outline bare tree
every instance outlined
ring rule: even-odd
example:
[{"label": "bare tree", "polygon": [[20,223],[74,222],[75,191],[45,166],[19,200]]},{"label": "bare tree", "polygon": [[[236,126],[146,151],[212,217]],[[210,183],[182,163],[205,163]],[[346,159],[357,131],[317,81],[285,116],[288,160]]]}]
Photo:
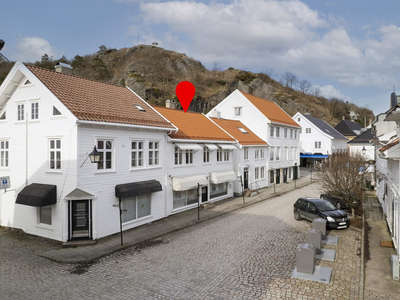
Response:
[{"label": "bare tree", "polygon": [[298,80],[296,75],[290,72],[285,72],[281,77],[282,83],[287,87],[293,88],[296,84],[297,84]]},{"label": "bare tree", "polygon": [[277,74],[274,69],[275,68],[267,68],[264,73],[270,77],[268,78],[274,79],[274,81],[277,77]]},{"label": "bare tree", "polygon": [[354,209],[359,205],[362,200],[362,189],[365,185],[365,180],[371,180],[372,178],[371,174],[366,172],[369,166],[366,160],[360,152],[351,153],[345,152],[346,153],[334,154],[323,165],[322,171],[317,174],[318,182],[322,190],[328,193],[341,198],[347,206],[351,207],[353,216],[354,217],[355,213]]},{"label": "bare tree", "polygon": [[309,94],[311,90],[311,83],[307,80],[302,80],[300,81],[299,81],[298,85],[299,89],[302,93]]}]

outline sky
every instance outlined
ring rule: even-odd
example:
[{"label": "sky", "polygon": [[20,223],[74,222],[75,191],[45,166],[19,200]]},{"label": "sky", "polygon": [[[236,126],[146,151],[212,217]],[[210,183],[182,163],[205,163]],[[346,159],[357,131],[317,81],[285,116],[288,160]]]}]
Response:
[{"label": "sky", "polygon": [[299,80],[307,80],[321,91],[321,95],[329,99],[335,97],[372,110],[376,115],[389,109],[390,95],[394,89],[400,95],[400,20],[398,16],[400,1],[396,0],[290,0],[286,1],[270,0],[211,0],[205,1],[128,0],[1,0],[1,12],[0,39],[6,41],[1,53],[12,61],[35,62],[45,53],[56,59],[64,55],[71,60],[76,55],[93,54],[102,45],[116,49],[157,42],[159,47],[183,53],[199,61],[210,70],[215,64],[224,70],[230,67],[255,72],[266,72],[277,79],[286,72],[294,73]]}]

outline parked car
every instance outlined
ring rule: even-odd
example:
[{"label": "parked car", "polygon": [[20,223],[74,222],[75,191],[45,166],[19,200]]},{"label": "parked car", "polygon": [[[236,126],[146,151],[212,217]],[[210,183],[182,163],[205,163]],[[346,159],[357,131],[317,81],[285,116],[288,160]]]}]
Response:
[{"label": "parked car", "polygon": [[294,205],[294,218],[299,221],[305,219],[311,221],[316,218],[324,218],[327,222],[327,227],[331,229],[344,229],[349,227],[350,223],[346,213],[341,210],[337,209],[328,201],[323,199],[309,198],[299,198]]},{"label": "parked car", "polygon": [[346,209],[347,207],[348,206],[344,203],[342,198],[338,197],[328,194],[322,194],[321,193],[320,198],[328,201],[338,209]]}]

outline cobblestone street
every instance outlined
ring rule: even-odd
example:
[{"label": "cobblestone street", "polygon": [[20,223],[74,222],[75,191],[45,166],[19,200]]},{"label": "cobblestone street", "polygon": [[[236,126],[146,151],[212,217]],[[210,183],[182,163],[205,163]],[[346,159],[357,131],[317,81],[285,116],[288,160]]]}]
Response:
[{"label": "cobblestone street", "polygon": [[24,235],[10,234],[5,230],[0,231],[0,279],[0,299],[359,299],[361,262],[360,256],[361,232],[354,230],[333,231],[329,234],[339,236],[339,244],[335,246],[329,245],[325,248],[337,250],[335,262],[317,260],[318,265],[333,268],[330,284],[321,283],[289,278],[295,266],[295,250],[298,244],[304,241],[304,235],[311,223],[304,221],[296,222],[293,217],[293,204],[298,197],[319,195],[314,184],[285,194],[173,233],[164,236],[140,248],[134,247],[105,257],[90,265],[72,265],[55,263],[38,256],[51,247],[52,242]]}]

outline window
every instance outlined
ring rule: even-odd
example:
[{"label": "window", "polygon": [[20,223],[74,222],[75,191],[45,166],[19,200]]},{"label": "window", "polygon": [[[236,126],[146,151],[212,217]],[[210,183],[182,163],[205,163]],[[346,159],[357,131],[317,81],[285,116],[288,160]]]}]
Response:
[{"label": "window", "polygon": [[292,168],[289,168],[289,178],[292,178]]},{"label": "window", "polygon": [[300,118],[298,118],[298,122],[300,122]]},{"label": "window", "polygon": [[284,138],[287,138],[287,133],[288,129],[286,128],[284,128]]},{"label": "window", "polygon": [[242,107],[235,107],[234,110],[234,116],[242,116]]},{"label": "window", "polygon": [[193,164],[193,150],[186,150],[186,164]]},{"label": "window", "polygon": [[265,179],[265,167],[263,166],[261,167],[260,168],[260,177],[261,179]]},{"label": "window", "polygon": [[121,201],[121,209],[123,210],[127,210],[122,212],[122,223],[126,222],[142,218],[142,217],[149,216],[151,213],[150,198],[150,194],[147,194],[143,195],[126,198]]},{"label": "window", "polygon": [[54,105],[53,107],[53,116],[60,115],[61,115],[61,113]]},{"label": "window", "polygon": [[35,102],[31,103],[31,119],[33,120],[35,120],[39,119],[39,104],[38,102]]},{"label": "window", "polygon": [[270,129],[270,136],[273,137],[274,135],[274,129],[275,131],[274,126],[271,126]]},{"label": "window", "polygon": [[245,129],[242,127],[237,127],[241,132],[245,134],[249,134],[249,132]]},{"label": "window", "polygon": [[229,153],[230,153],[228,149],[225,149],[224,152],[224,161],[229,161]]},{"label": "window", "polygon": [[[311,128],[306,128],[306,133],[311,133]],[[296,132],[295,135],[296,137]]]},{"label": "window", "polygon": [[259,159],[259,149],[257,146],[255,149],[255,159]]},{"label": "window", "polygon": [[217,153],[217,162],[222,161],[223,153],[223,149],[219,147],[218,146]]},{"label": "window", "polygon": [[288,159],[291,160],[293,159],[293,154],[292,156],[293,152],[292,154],[292,148],[289,147],[288,150]]},{"label": "window", "polygon": [[176,145],[175,150],[175,165],[181,165],[182,163],[182,150],[178,147]]},{"label": "window", "polygon": [[19,121],[23,121],[24,119],[24,104],[19,104],[17,107],[18,112],[17,119]]},{"label": "window", "polygon": [[274,159],[274,152],[275,148],[273,147],[271,147],[270,150],[270,161],[273,161]]},{"label": "window", "polygon": [[197,188],[193,189],[192,189],[184,191],[173,191],[173,209],[175,209],[186,206],[192,204],[194,204],[198,202],[198,192]]},{"label": "window", "polygon": [[135,168],[136,167],[140,167],[144,166],[144,151],[143,153],[144,146],[144,142],[142,141],[132,141],[131,144],[131,167]]},{"label": "window", "polygon": [[155,166],[159,165],[159,142],[149,142],[149,166]]},{"label": "window", "polygon": [[259,174],[260,168],[259,167],[255,167],[255,180],[259,180]]},{"label": "window", "polygon": [[[294,130],[294,138],[297,139],[297,130]],[[310,131],[311,133],[311,129],[310,127]]]},{"label": "window", "polygon": [[210,199],[215,198],[220,196],[227,195],[227,183],[225,182],[226,183],[215,184],[211,184]]},{"label": "window", "polygon": [[260,158],[263,159],[265,158],[264,152],[264,148],[262,146],[260,149]]},{"label": "window", "polygon": [[286,147],[285,146],[282,150],[283,154],[282,152],[282,158],[283,160],[287,160],[287,154],[288,148]]},{"label": "window", "polygon": [[280,160],[280,147],[277,147],[276,150],[276,159],[277,161]]},{"label": "window", "polygon": [[293,136],[293,129],[290,129],[290,137],[292,140]]},{"label": "window", "polygon": [[209,162],[210,156],[210,152],[208,147],[207,146],[203,146],[203,162],[205,163]]},{"label": "window", "polygon": [[276,137],[279,137],[280,135],[280,127],[276,126]]},{"label": "window", "polygon": [[50,139],[49,142],[49,151],[50,156],[49,160],[50,164],[49,168],[51,169],[55,169],[60,170],[61,168],[61,140],[59,139]]},{"label": "window", "polygon": [[39,223],[48,225],[52,225],[52,209],[51,205],[47,206],[43,206],[39,208]]},{"label": "window", "polygon": [[97,143],[97,148],[101,155],[100,156],[100,161],[98,162],[97,169],[100,170],[109,170],[113,169],[113,141],[111,140],[98,140]]},{"label": "window", "polygon": [[274,182],[274,171],[272,171],[274,170],[270,171],[270,183],[273,184]]},{"label": "window", "polygon": [[321,147],[321,141],[315,141],[315,148],[320,149]]},{"label": "window", "polygon": [[9,166],[9,141],[1,141],[0,144],[0,167],[5,167],[5,168]]},{"label": "window", "polygon": [[249,150],[248,152],[249,148],[247,147],[245,147],[243,148],[244,152],[244,160],[248,160],[248,154]]},{"label": "window", "polygon": [[140,106],[140,105],[134,104],[135,107],[140,111],[144,112],[147,111]]},{"label": "window", "polygon": [[5,112],[0,116],[0,120],[5,120],[6,118],[6,112]]}]

